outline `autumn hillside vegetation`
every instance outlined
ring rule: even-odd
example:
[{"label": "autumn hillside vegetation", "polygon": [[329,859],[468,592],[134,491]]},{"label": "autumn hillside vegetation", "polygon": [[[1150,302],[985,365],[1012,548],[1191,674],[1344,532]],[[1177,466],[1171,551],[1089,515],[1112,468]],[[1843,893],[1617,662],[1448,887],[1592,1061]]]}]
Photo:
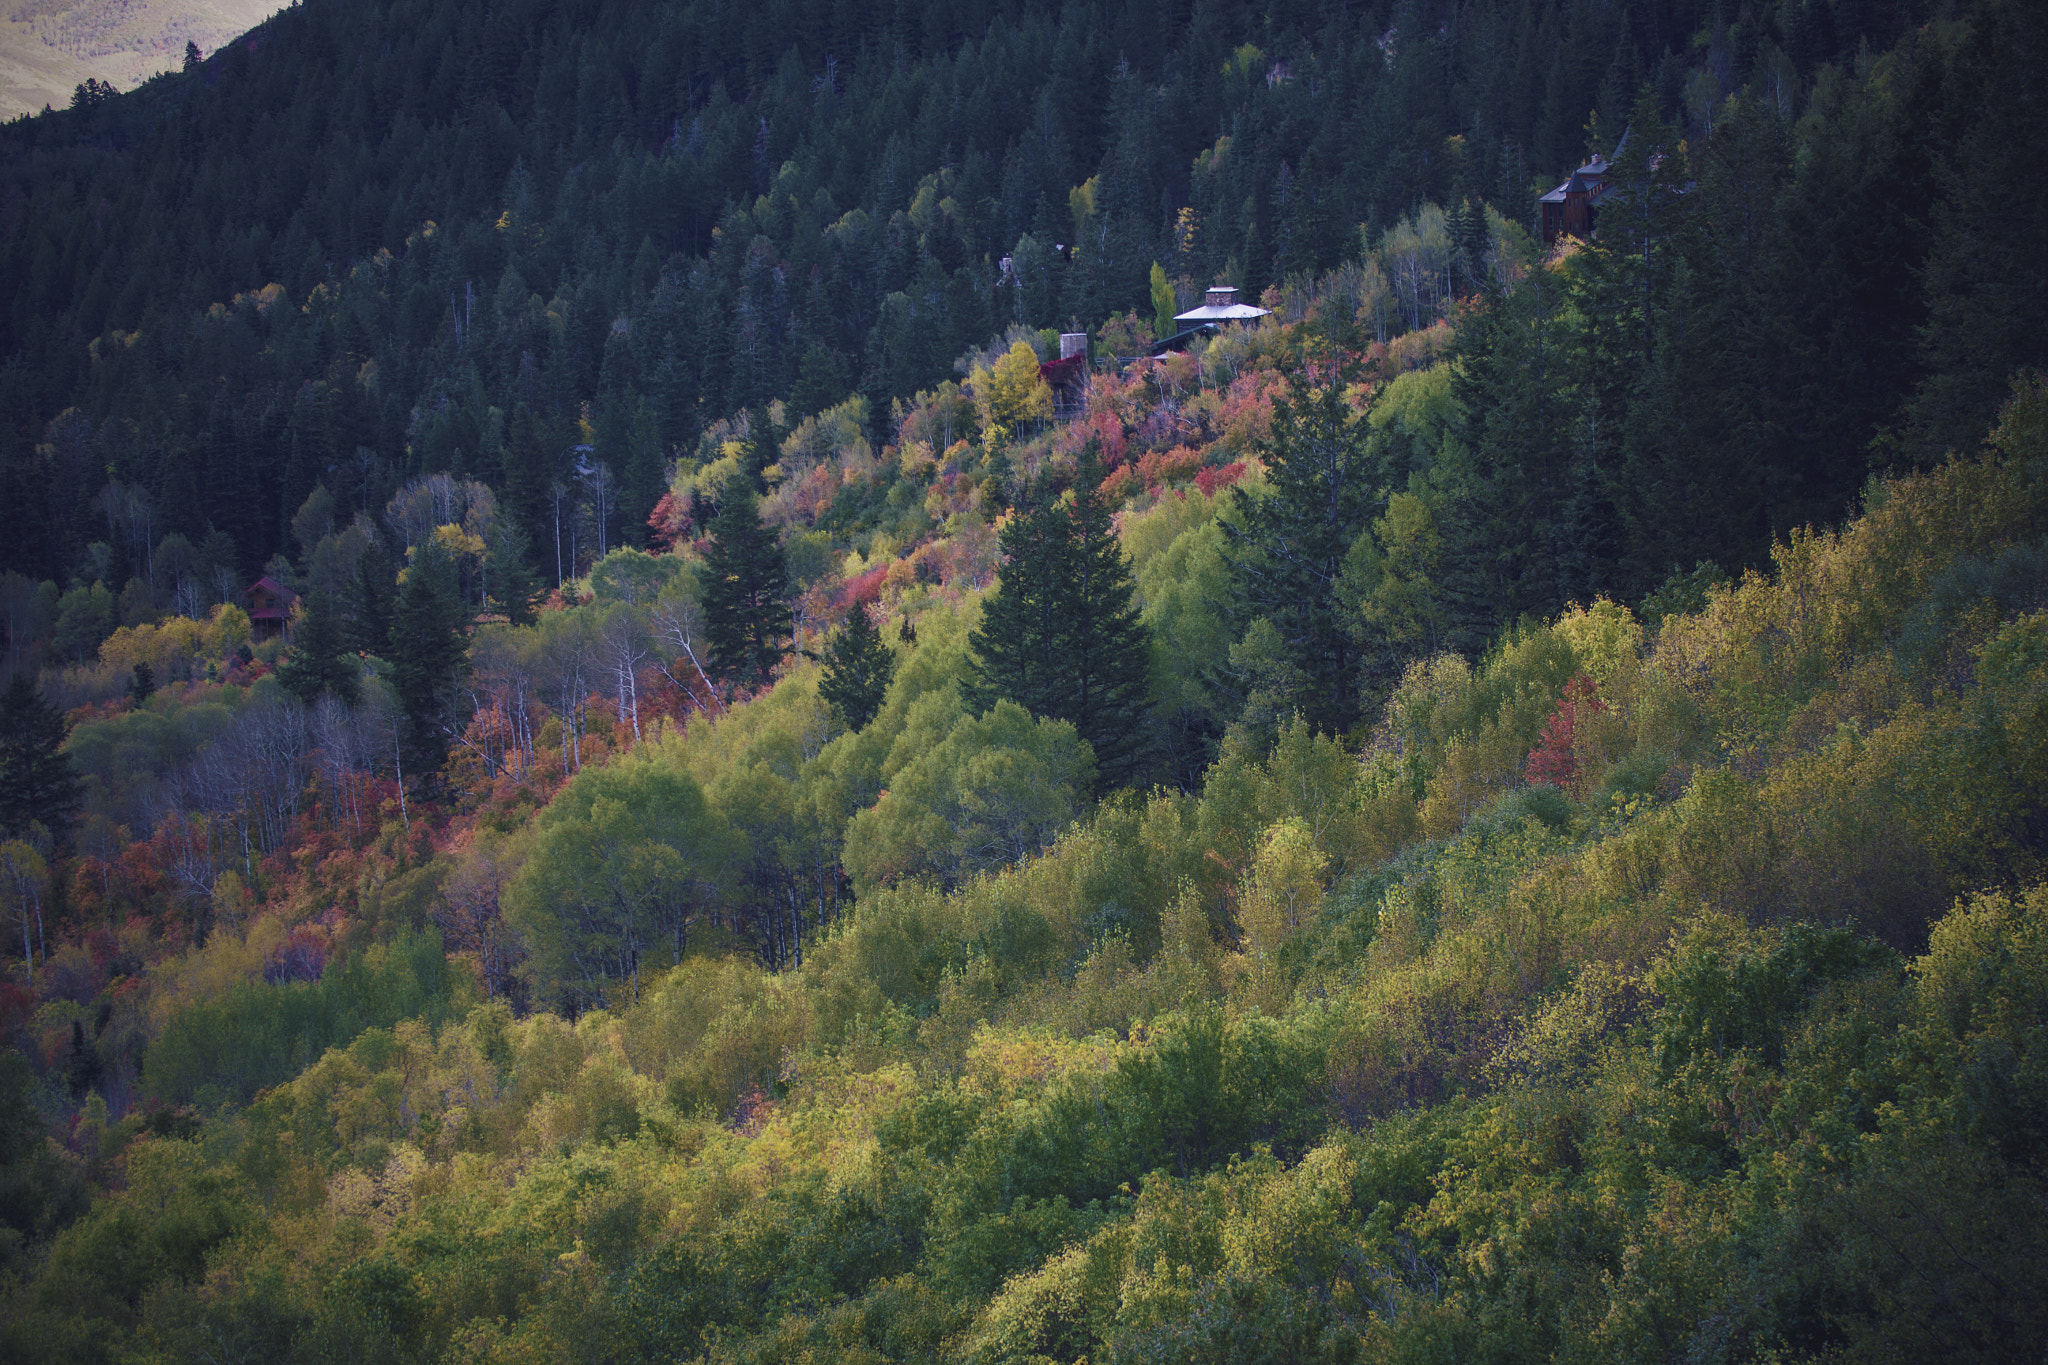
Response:
[{"label": "autumn hillside vegetation", "polygon": [[[2048,97],[2048,8],[2012,0],[1623,4],[1099,5],[311,0],[145,88],[0,126],[0,321],[0,1359],[30,1362],[592,1362],[2041,1361],[2048,1339],[2048,287],[2048,177],[2027,136]],[[1546,235],[1542,195],[1579,166],[1606,185],[1588,236]],[[1264,311],[1213,330],[1179,323],[1215,286]]]},{"label": "autumn hillside vegetation", "polygon": [[[1655,621],[1604,599],[1513,630],[1480,658],[1424,657],[1394,683],[1361,751],[1287,720],[1268,749],[1229,737],[1197,795],[1161,787],[1087,807],[1071,731],[1016,710],[963,713],[956,685],[972,612],[925,614],[871,723],[833,739],[812,669],[571,779],[536,821],[527,863],[504,886],[507,919],[532,927],[569,898],[537,882],[554,830],[575,830],[582,877],[689,875],[630,869],[632,842],[715,856],[705,796],[803,771],[873,792],[845,834],[858,908],[832,919],[783,970],[717,952],[654,953],[576,1015],[514,1012],[472,972],[446,980],[400,938],[312,984],[230,988],[175,1018],[143,1070],[167,1091],[208,1075],[204,1102],[113,1122],[90,1104],[71,1144],[36,1148],[10,1116],[9,1209],[98,1195],[7,1288],[7,1352],[16,1359],[183,1359],[226,1348],[290,1359],[1135,1360],[2025,1358],[2043,1345],[2048,904],[2039,816],[2048,775],[2048,630],[2040,554],[2048,522],[2048,390],[2020,390],[1982,452],[1871,484],[1853,519],[1779,542],[1771,564]],[[272,1013],[363,1010],[299,1071],[236,1075],[204,1049],[263,1023],[249,992],[271,992]],[[561,926],[533,937],[538,982],[597,979]],[[987,852],[1021,825],[1040,849],[1017,862]],[[250,947],[221,929],[187,972]]]}]

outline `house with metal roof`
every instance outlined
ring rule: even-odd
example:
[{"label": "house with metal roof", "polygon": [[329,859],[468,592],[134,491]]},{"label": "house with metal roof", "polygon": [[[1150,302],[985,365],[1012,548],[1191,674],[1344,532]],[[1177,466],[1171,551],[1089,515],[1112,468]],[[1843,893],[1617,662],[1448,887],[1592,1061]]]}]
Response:
[{"label": "house with metal roof", "polygon": [[1251,322],[1268,315],[1271,310],[1238,302],[1237,287],[1225,285],[1207,288],[1204,305],[1175,316],[1174,321],[1182,328],[1178,333],[1155,342],[1150,354],[1156,357],[1171,351],[1183,351],[1197,337],[1212,336],[1223,327]]},{"label": "house with metal roof", "polygon": [[1573,171],[1566,181],[1539,199],[1542,238],[1546,246],[1553,245],[1560,236],[1569,235],[1583,240],[1590,239],[1595,229],[1598,210],[1609,191],[1613,163],[1596,153],[1586,162]]},{"label": "house with metal roof", "polygon": [[1234,286],[1225,285],[1207,288],[1204,305],[1175,316],[1174,321],[1186,328],[1208,323],[1249,322],[1268,315],[1270,310],[1238,302],[1238,289]]}]

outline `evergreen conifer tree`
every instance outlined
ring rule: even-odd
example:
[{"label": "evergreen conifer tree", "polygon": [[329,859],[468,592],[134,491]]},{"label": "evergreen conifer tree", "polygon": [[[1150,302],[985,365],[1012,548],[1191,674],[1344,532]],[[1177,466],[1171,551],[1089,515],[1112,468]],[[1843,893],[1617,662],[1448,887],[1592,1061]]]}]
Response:
[{"label": "evergreen conifer tree", "polygon": [[[1970,450],[2007,395],[2010,377],[2048,364],[2048,321],[2040,304],[2048,287],[2048,173],[2029,128],[2038,129],[2048,50],[2048,22],[2037,5],[1985,4],[1956,60],[1971,75],[1956,84],[1979,92],[1967,104],[1969,124],[1953,156],[1934,159],[1933,176],[1940,199],[1926,215],[1932,226],[1924,268],[1897,272],[1923,280],[1927,314],[1917,340],[1925,375],[1906,405],[1908,449],[1919,460],[1935,460],[1943,450]],[[1917,137],[1898,140],[1920,151]]]},{"label": "evergreen conifer tree", "polygon": [[1136,782],[1144,757],[1144,719],[1148,689],[1149,655],[1146,631],[1139,614],[1130,564],[1115,531],[1112,508],[1099,492],[1102,473],[1091,449],[1081,458],[1070,521],[1072,536],[1060,656],[1072,678],[1068,708],[1051,714],[1071,722],[1095,750],[1098,789],[1108,791]]},{"label": "evergreen conifer tree", "polygon": [[722,494],[718,511],[712,522],[706,563],[704,611],[706,636],[721,673],[742,685],[764,682],[787,651],[791,623],[787,572],[783,552],[774,532],[761,524],[754,489],[742,479],[732,479]]},{"label": "evergreen conifer tree", "polygon": [[97,1086],[103,1074],[104,1064],[96,1046],[85,1034],[81,1021],[74,1020],[72,1024],[71,1053],[68,1066],[68,1077],[73,1098],[82,1098]]},{"label": "evergreen conifer tree", "polygon": [[359,557],[350,606],[351,622],[350,645],[359,652],[384,658],[390,646],[396,575],[389,556],[380,544],[373,540]]},{"label": "evergreen conifer tree", "polygon": [[765,406],[756,406],[748,412],[748,435],[740,461],[743,472],[756,492],[767,491],[764,471],[780,460],[780,448],[770,414]]},{"label": "evergreen conifer tree", "polygon": [[1598,520],[1596,462],[1583,447],[1588,427],[1575,403],[1591,403],[1595,397],[1570,391],[1582,335],[1556,271],[1536,272],[1509,296],[1491,291],[1469,316],[1460,344],[1454,391],[1467,420],[1468,458],[1440,466],[1431,476],[1445,498],[1438,522],[1445,532],[1445,571],[1439,584],[1445,605],[1446,639],[1453,649],[1476,653],[1495,632],[1525,613],[1549,614],[1571,597],[1604,588],[1597,560],[1606,556],[1605,539],[1588,533]]},{"label": "evergreen conifer tree", "polygon": [[81,801],[80,779],[62,748],[70,727],[58,709],[42,697],[25,672],[17,672],[0,695],[0,835],[18,836],[38,821],[61,838]]},{"label": "evergreen conifer tree", "polygon": [[456,689],[465,664],[464,612],[453,561],[439,541],[430,538],[415,548],[397,606],[391,640],[392,681],[403,714],[402,742],[408,763],[416,772],[437,769],[446,755]]},{"label": "evergreen conifer tree", "polygon": [[121,528],[110,529],[108,564],[103,579],[109,591],[118,595],[124,590],[133,576],[133,561],[129,550],[127,536]]},{"label": "evergreen conifer tree", "polygon": [[503,613],[508,624],[516,626],[531,625],[535,615],[535,600],[539,593],[539,585],[529,562],[531,539],[515,518],[500,518],[491,530],[484,570],[487,576],[487,593],[490,610]]},{"label": "evergreen conifer tree", "polygon": [[883,642],[865,603],[855,603],[842,629],[829,640],[824,657],[824,672],[818,687],[819,694],[850,731],[864,729],[880,709],[896,668],[896,658]]},{"label": "evergreen conifer tree", "polygon": [[1355,376],[1346,369],[1317,375],[1292,398],[1276,403],[1267,463],[1272,493],[1260,499],[1234,489],[1236,520],[1223,522],[1242,628],[1263,617],[1273,624],[1289,665],[1299,675],[1298,695],[1290,699],[1315,729],[1340,735],[1358,719],[1360,650],[1350,634],[1337,590],[1351,546],[1381,505],[1367,444],[1368,428],[1352,411],[1344,391]]},{"label": "evergreen conifer tree", "polygon": [[963,692],[971,708],[980,713],[1005,697],[1037,716],[1054,715],[1065,689],[1058,656],[1062,584],[1070,577],[1071,528],[1065,510],[1051,497],[1041,496],[1018,509],[1001,530],[1000,546],[1005,559],[997,584],[984,601],[982,624],[970,638],[971,671]]},{"label": "evergreen conifer tree", "polygon": [[291,651],[276,673],[280,683],[303,703],[311,705],[324,690],[350,706],[358,702],[360,689],[360,665],[347,640],[343,626],[324,594],[310,594],[303,600],[305,605],[293,635]]},{"label": "evergreen conifer tree", "polygon": [[985,601],[983,625],[971,638],[973,676],[966,689],[970,704],[980,711],[1007,697],[1039,717],[1069,721],[1095,751],[1098,790],[1111,790],[1136,782],[1142,768],[1148,653],[1128,561],[1116,537],[1109,508],[1098,492],[1102,474],[1091,450],[1081,462],[1071,503],[1044,497],[1005,526],[1001,544],[1008,559],[995,592]]}]

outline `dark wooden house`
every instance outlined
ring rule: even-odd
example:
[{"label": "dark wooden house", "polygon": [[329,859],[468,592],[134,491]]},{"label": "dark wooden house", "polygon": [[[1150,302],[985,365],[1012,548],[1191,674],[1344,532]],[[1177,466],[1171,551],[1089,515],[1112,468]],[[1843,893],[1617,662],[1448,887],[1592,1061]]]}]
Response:
[{"label": "dark wooden house", "polygon": [[292,610],[298,599],[298,595],[266,575],[245,590],[253,637],[258,640],[273,638],[287,633]]},{"label": "dark wooden house", "polygon": [[1539,200],[1542,239],[1546,246],[1553,245],[1560,236],[1568,235],[1588,241],[1596,231],[1599,207],[1609,191],[1612,162],[1596,153],[1591,159],[1573,171],[1568,179]]}]

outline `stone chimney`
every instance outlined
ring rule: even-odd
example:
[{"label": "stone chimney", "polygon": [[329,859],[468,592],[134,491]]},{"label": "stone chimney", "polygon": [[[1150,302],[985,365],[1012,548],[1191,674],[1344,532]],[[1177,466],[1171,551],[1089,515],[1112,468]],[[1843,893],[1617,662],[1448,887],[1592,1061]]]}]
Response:
[{"label": "stone chimney", "polygon": [[1061,333],[1060,338],[1060,357],[1062,361],[1078,356],[1086,356],[1088,340],[1087,333]]},{"label": "stone chimney", "polygon": [[1213,286],[1206,289],[1205,306],[1212,307],[1230,307],[1238,304],[1238,289],[1234,286]]}]

